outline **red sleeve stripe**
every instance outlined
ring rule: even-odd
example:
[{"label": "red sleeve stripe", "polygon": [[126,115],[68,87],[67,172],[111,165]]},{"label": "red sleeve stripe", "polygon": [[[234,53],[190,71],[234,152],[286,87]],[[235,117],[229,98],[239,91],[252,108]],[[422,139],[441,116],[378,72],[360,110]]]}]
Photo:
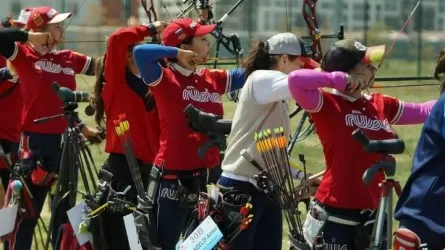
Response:
[{"label": "red sleeve stripe", "polygon": [[86,57],[86,61],[83,68],[82,67],[82,72],[81,70],[80,74],[85,74],[88,69],[90,66],[92,58],[88,56]]},{"label": "red sleeve stripe", "polygon": [[231,71],[225,70],[226,75],[227,79],[226,80],[226,84],[225,93],[231,92],[229,91],[231,90],[232,78],[230,72]]},{"label": "red sleeve stripe", "polygon": [[18,53],[18,45],[16,42],[14,46],[14,51],[12,55],[7,59],[10,61],[11,61],[15,59]]},{"label": "red sleeve stripe", "polygon": [[399,119],[400,119],[404,109],[404,102],[399,100],[398,101],[398,109],[394,117],[390,122],[390,124],[394,124],[398,123]]},{"label": "red sleeve stripe", "polygon": [[320,111],[323,106],[324,101],[323,94],[321,89],[317,89],[319,93],[319,97],[318,104],[315,108],[310,110],[305,110],[309,113],[316,113]]}]

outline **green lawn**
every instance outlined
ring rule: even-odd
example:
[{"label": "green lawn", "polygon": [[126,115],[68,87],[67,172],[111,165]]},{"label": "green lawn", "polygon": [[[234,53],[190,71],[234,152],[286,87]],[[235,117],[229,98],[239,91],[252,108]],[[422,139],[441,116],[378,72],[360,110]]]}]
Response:
[{"label": "green lawn", "polygon": [[[414,152],[415,148],[422,126],[418,125],[416,126],[395,126],[396,133],[399,133],[401,139],[405,140],[407,149],[405,153],[396,157],[398,163],[397,178],[403,186],[411,170],[411,156]],[[304,154],[306,159],[308,168],[310,172],[315,173],[324,169],[324,160],[320,143],[316,135],[311,135],[308,139],[296,144],[293,153],[295,157],[299,154]],[[395,88],[374,89],[389,95],[394,96],[402,100],[410,102],[422,102],[437,98],[439,94],[439,89],[435,86],[427,86],[423,87]],[[417,71],[415,62],[407,62],[395,60],[387,60],[378,71],[377,77],[390,76],[413,76]],[[94,77],[78,76],[77,80],[78,90],[92,91],[94,83]],[[107,156],[103,149],[103,145],[96,147],[92,147],[96,164],[98,167],[103,163]],[[226,100],[224,104],[226,118],[231,118],[237,105]],[[422,63],[423,70],[422,75],[432,75],[435,63],[432,61]],[[85,105],[81,104],[79,108],[79,112],[84,120],[89,124],[93,126],[94,122],[92,117],[85,116],[84,111]],[[386,82],[379,84],[386,85],[409,84],[417,84],[417,82]],[[48,208],[44,209],[43,216],[46,220],[49,218]],[[287,234],[284,234],[283,241],[285,246],[287,246]],[[298,119],[293,119],[292,123],[294,129]],[[420,83],[431,83],[428,81],[423,81]],[[287,224],[283,226],[287,229]]]}]

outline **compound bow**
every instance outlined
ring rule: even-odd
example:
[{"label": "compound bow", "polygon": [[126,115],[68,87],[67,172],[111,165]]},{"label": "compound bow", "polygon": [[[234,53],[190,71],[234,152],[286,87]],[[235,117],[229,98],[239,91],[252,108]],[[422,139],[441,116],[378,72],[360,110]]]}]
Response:
[{"label": "compound bow", "polygon": [[[340,25],[340,31],[336,34],[330,34],[322,35],[319,29],[317,20],[316,15],[316,4],[318,0],[304,0],[302,6],[302,11],[305,22],[307,24],[309,36],[303,36],[303,39],[311,41],[310,45],[307,45],[307,49],[310,53],[312,59],[320,63],[323,55],[321,43],[321,39],[336,39],[340,40],[344,39],[344,27]],[[293,135],[290,140],[290,142],[287,151],[290,156],[294,147],[296,143],[305,139],[312,134],[315,128],[307,112],[304,112],[301,117],[301,118]],[[297,108],[288,116],[291,118],[295,116],[303,109],[297,105]],[[303,131],[303,127],[307,120],[309,123]]]},{"label": "compound bow", "polygon": [[[216,39],[215,43],[212,47],[216,45],[215,55],[214,68],[217,68],[218,59],[221,46],[222,44],[229,53],[235,57],[236,63],[237,68],[238,67],[243,56],[244,50],[241,45],[240,39],[238,34],[234,33],[227,36],[223,34],[223,25],[224,21],[246,0],[238,0],[230,9],[220,20],[216,22],[212,17],[208,23],[217,25],[217,28],[211,33]],[[227,93],[228,99],[236,103],[238,100],[239,90],[235,90]]]},{"label": "compound bow", "polygon": [[[219,52],[220,54],[221,45],[232,55],[235,60],[235,65],[239,66],[242,57],[244,52],[238,34],[234,33],[226,36],[223,32],[223,24],[229,17],[245,0],[239,0],[231,7],[229,11],[222,16],[218,21],[215,21],[213,13],[211,9],[212,7],[208,0],[183,0],[181,4],[176,0],[174,0],[180,12],[175,18],[183,18],[189,15],[193,8],[199,14],[201,23],[208,24],[214,24],[218,27],[210,34],[216,39],[213,45],[211,46],[209,54],[215,49],[215,56],[209,58],[213,60],[213,67],[214,69],[218,68]],[[148,9],[145,0],[141,0],[143,7],[149,18],[149,21],[152,22],[150,12],[153,13],[156,19],[155,10],[153,6],[153,0],[151,0],[151,5]],[[238,97],[239,91],[238,90],[227,93],[229,100],[236,102],[238,101]],[[171,20],[173,19],[165,6],[161,1],[163,7]],[[181,5],[189,3],[185,8]],[[208,10],[207,14],[203,15],[205,10]]]}]

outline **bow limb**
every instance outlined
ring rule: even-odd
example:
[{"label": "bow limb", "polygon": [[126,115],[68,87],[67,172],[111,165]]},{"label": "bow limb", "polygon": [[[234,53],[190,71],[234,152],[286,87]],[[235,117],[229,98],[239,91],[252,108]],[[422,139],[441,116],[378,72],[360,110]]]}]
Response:
[{"label": "bow limb", "polygon": [[[141,4],[148,18],[150,23],[152,23],[158,21],[158,17],[154,6],[153,0],[150,0],[150,4],[149,8],[147,5],[147,1],[145,0],[141,0]],[[157,35],[153,35],[152,38],[152,43],[160,44],[160,40]]]},{"label": "bow limb", "polygon": [[320,62],[322,58],[321,36],[318,24],[316,17],[316,4],[318,0],[305,0],[303,1],[302,10],[304,20],[307,25],[310,37],[311,37],[312,42],[310,48],[311,46],[311,56],[315,61]]},{"label": "bow limb", "polygon": [[[83,82],[84,82],[91,92],[94,92],[94,89],[88,82],[84,77],[83,75],[79,74],[79,75]],[[68,27],[71,23],[77,16],[73,16],[66,24],[63,29],[62,32],[62,34],[64,34]],[[83,7],[86,2],[86,0],[83,0],[79,8],[79,14],[80,12],[80,11]],[[62,42],[63,44],[63,41]]]},{"label": "bow limb", "polygon": [[153,0],[150,0],[150,7],[147,6],[147,1],[145,0],[141,0],[141,4],[148,18],[150,23],[154,23],[153,22],[158,20],[156,10],[155,11]]},{"label": "bow limb", "polygon": [[[307,25],[311,41],[310,47],[311,49],[311,58],[316,61],[321,62],[322,56],[321,37],[318,24],[316,17],[316,6],[317,0],[304,0],[302,6],[302,12],[304,20]],[[305,139],[314,132],[314,126],[311,119],[307,113],[303,111],[303,115],[301,117],[297,127],[291,139],[287,149],[287,152],[290,156],[296,143]],[[290,119],[291,118],[303,110],[296,103],[297,109],[290,115]],[[309,125],[303,130],[304,125],[308,119]]]},{"label": "bow limb", "polygon": [[[381,60],[373,74],[373,76],[370,81],[372,80],[372,78],[375,78],[375,75],[380,68],[383,62],[387,57],[394,47],[394,46],[396,42],[399,38],[402,32],[404,31],[408,24],[411,20],[418,7],[419,7],[422,2],[422,0],[418,0],[418,1],[411,12],[407,19],[402,26],[397,35],[393,40],[389,48],[384,55],[383,59]],[[391,129],[396,136],[399,137],[398,134],[393,126],[389,123],[388,123]],[[412,155],[409,150],[405,147],[405,151],[409,156],[412,161],[413,159]],[[369,82],[367,86],[370,86]]]},{"label": "bow limb", "polygon": [[[217,68],[218,60],[219,53],[221,45],[230,53],[236,58],[236,64],[239,68],[240,60],[243,56],[244,51],[241,45],[240,39],[237,33],[227,36],[223,34],[223,27],[224,21],[228,19],[231,14],[246,0],[239,0],[232,6],[228,12],[223,15],[216,23],[213,18],[213,14],[211,11],[211,7],[208,3],[208,0],[197,1],[202,4],[196,8],[203,9],[207,9],[208,13],[202,12],[205,15],[200,15],[201,20],[205,21],[208,20],[207,23],[216,24],[217,28],[211,33],[216,39],[215,44],[210,48],[209,53],[213,48],[216,44],[216,51],[214,64],[214,68]],[[239,99],[239,90],[227,92],[228,99],[236,103]]]}]

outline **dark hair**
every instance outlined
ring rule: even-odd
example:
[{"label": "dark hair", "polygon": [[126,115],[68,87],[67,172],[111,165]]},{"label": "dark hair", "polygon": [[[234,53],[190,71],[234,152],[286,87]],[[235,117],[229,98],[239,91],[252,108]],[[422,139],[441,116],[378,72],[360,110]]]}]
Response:
[{"label": "dark hair", "polygon": [[104,74],[105,64],[104,56],[95,59],[95,73],[96,79],[95,83],[93,96],[92,100],[92,104],[95,109],[95,120],[98,126],[103,127],[101,125],[105,123],[104,114],[104,103],[102,97],[101,97],[103,86],[105,82]]},{"label": "dark hair", "polygon": [[[245,70],[245,74],[246,78],[252,73],[257,70],[268,70],[274,67],[278,62],[280,55],[270,55],[268,52],[268,43],[261,41],[253,41],[247,58],[242,61],[242,66]],[[297,56],[292,55],[288,55],[289,60],[292,61],[296,60]]]},{"label": "dark hair", "polygon": [[445,90],[445,79],[440,79],[442,78],[438,75],[445,72],[445,48],[440,51],[439,59],[438,57],[437,63],[434,74],[434,78],[441,82],[440,91],[441,95]]},{"label": "dark hair", "polygon": [[1,26],[4,28],[8,28],[12,27],[12,21],[11,23],[12,19],[9,17],[3,17],[5,18],[1,19]]},{"label": "dark hair", "polygon": [[[180,48],[181,45],[186,44],[184,45],[189,45],[193,43],[193,39],[194,37],[192,36],[190,37],[188,37],[183,41],[179,44],[174,47]],[[174,63],[178,62],[177,61],[177,58],[167,58],[167,61]]]}]

